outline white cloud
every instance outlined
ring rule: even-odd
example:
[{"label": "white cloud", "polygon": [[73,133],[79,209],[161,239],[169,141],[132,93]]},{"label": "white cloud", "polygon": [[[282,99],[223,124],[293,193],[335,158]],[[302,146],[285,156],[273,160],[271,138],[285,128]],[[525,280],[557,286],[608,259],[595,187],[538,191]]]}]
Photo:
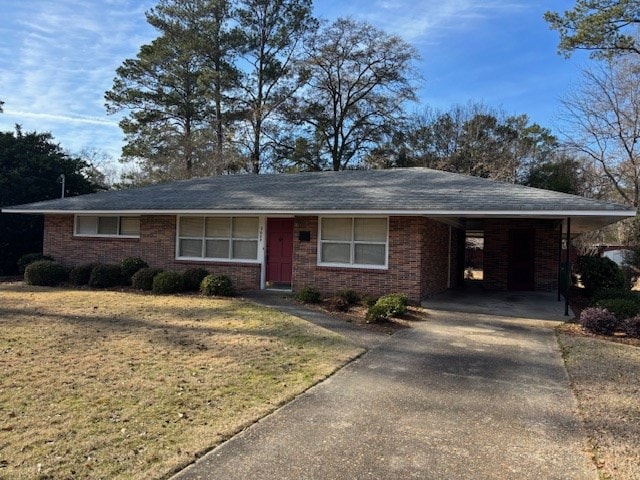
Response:
[{"label": "white cloud", "polygon": [[377,0],[371,5],[365,7],[365,2],[353,4],[351,9],[344,14],[367,21],[388,31],[401,36],[410,43],[416,44],[435,43],[444,35],[450,34],[454,31],[462,31],[491,16],[501,15],[532,6],[531,3],[524,0],[508,1],[494,0],[490,1],[464,0]]},{"label": "white cloud", "polygon": [[[91,146],[107,137],[117,144],[106,146],[111,152],[119,150],[121,134],[114,138],[117,126],[117,118],[107,116],[104,107],[104,92],[111,87],[116,68],[127,58],[134,57],[142,43],[149,41],[156,35],[144,19],[144,12],[155,4],[155,0],[110,0],[97,2],[89,0],[3,0],[3,12],[6,16],[0,27],[0,34],[3,38],[2,52],[12,52],[0,57],[0,99],[5,101],[5,114],[0,115],[0,120],[4,125],[12,118],[27,130],[50,131],[65,149],[83,139]],[[89,126],[94,130],[92,135],[88,130]]]}]

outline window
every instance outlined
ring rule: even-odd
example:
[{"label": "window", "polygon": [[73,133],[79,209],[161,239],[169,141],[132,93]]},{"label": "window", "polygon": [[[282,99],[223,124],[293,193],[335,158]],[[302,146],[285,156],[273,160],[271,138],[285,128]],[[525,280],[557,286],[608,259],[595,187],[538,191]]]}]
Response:
[{"label": "window", "polygon": [[198,258],[228,260],[250,260],[254,261],[258,259],[258,249],[259,221],[258,217],[180,217],[178,232],[178,258]]},{"label": "window", "polygon": [[77,215],[75,225],[75,235],[80,236],[128,237],[135,238],[140,236],[140,217],[118,216],[99,216]]},{"label": "window", "polygon": [[386,267],[387,259],[387,229],[388,223],[386,218],[322,218],[320,227],[319,264],[360,266],[367,267]]}]

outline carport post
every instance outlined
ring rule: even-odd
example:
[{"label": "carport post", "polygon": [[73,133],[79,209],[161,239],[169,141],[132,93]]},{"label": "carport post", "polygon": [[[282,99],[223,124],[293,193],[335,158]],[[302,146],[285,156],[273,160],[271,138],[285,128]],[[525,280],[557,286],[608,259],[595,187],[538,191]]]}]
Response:
[{"label": "carport post", "polygon": [[569,317],[569,301],[568,299],[571,279],[570,274],[570,247],[571,243],[570,240],[571,220],[569,216],[567,219],[566,248],[565,271],[565,310],[564,315]]},{"label": "carport post", "polygon": [[560,223],[558,243],[558,280],[557,297],[557,301],[560,302],[561,300],[561,295],[563,287],[562,282],[562,251],[563,229],[563,222],[561,219]]}]

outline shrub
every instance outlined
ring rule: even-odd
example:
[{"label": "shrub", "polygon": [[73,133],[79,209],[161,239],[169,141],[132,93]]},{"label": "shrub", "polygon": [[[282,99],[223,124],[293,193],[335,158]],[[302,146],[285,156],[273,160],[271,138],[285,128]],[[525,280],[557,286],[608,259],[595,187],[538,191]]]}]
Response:
[{"label": "shrub", "polygon": [[385,295],[379,298],[374,305],[369,308],[366,315],[366,320],[374,322],[378,322],[391,317],[401,315],[407,312],[408,302],[407,295],[394,293],[392,294]]},{"label": "shrub", "polygon": [[401,315],[406,313],[409,302],[407,296],[403,294],[393,293],[392,294],[388,294],[381,297],[377,300],[376,305],[381,305],[388,309],[391,316]]},{"label": "shrub", "polygon": [[640,312],[640,303],[636,300],[631,300],[623,298],[613,298],[601,300],[596,304],[598,306],[607,310],[613,314],[619,321],[638,315]]},{"label": "shrub", "polygon": [[614,314],[603,308],[599,307],[590,307],[592,308],[587,308],[582,311],[580,317],[580,323],[584,329],[593,333],[608,335],[611,335],[615,330],[618,324],[618,321]]},{"label": "shrub", "polygon": [[390,315],[387,309],[383,306],[377,304],[377,303],[368,308],[365,317],[368,322],[372,322],[376,323],[388,319]]},{"label": "shrub", "polygon": [[225,296],[235,296],[235,290],[231,278],[224,275],[207,275],[202,281],[200,287],[200,292],[206,295]]},{"label": "shrub", "polygon": [[132,276],[132,286],[136,289],[146,291],[151,291],[153,288],[153,278],[164,270],[156,268],[143,268],[138,271]]},{"label": "shrub", "polygon": [[24,279],[27,284],[41,286],[57,286],[64,282],[67,278],[67,273],[66,269],[56,262],[49,260],[38,260],[27,265],[24,274]]},{"label": "shrub", "polygon": [[622,325],[623,329],[627,336],[635,338],[640,338],[640,316],[635,316],[625,320]]},{"label": "shrub", "polygon": [[20,273],[24,273],[27,266],[35,261],[44,260],[54,261],[53,257],[39,253],[29,253],[31,254],[26,254],[19,258],[17,263]]},{"label": "shrub", "polygon": [[99,263],[87,263],[74,267],[69,273],[69,280],[71,284],[77,286],[88,285],[92,271]]},{"label": "shrub", "polygon": [[184,272],[183,275],[185,290],[188,291],[198,291],[200,287],[202,280],[209,274],[206,270],[202,268],[192,268],[194,269],[189,269]]},{"label": "shrub", "polygon": [[172,271],[168,271],[162,272],[154,276],[152,283],[152,292],[158,294],[171,294],[180,292],[184,290],[184,278],[180,273]]},{"label": "shrub", "polygon": [[149,266],[145,261],[138,257],[125,257],[121,262],[121,274],[123,279],[127,284],[131,284],[131,280],[134,274],[138,271]]},{"label": "shrub", "polygon": [[362,303],[369,309],[374,306],[377,301],[379,297],[367,295],[362,298]]},{"label": "shrub", "polygon": [[584,256],[579,258],[579,264],[582,282],[585,288],[587,295],[592,295],[597,291],[605,289],[625,289],[626,281],[623,273],[616,263],[605,257]]},{"label": "shrub", "polygon": [[332,311],[336,311],[347,312],[351,306],[348,301],[338,295],[330,297],[327,301],[327,308]]},{"label": "shrub", "polygon": [[355,305],[359,303],[361,299],[360,295],[356,291],[351,289],[346,289],[348,290],[343,290],[336,293],[336,296],[342,299],[349,306]]},{"label": "shrub", "polygon": [[91,272],[88,285],[93,288],[111,288],[122,284],[121,270],[120,265],[114,264],[97,264]]},{"label": "shrub", "polygon": [[305,303],[313,304],[320,303],[322,299],[322,295],[320,291],[313,287],[307,286],[301,289],[294,297],[299,301]]},{"label": "shrub", "polygon": [[594,302],[598,302],[602,300],[609,299],[623,299],[632,300],[640,302],[640,295],[636,292],[630,290],[624,289],[604,289],[598,291],[594,293],[593,298]]}]

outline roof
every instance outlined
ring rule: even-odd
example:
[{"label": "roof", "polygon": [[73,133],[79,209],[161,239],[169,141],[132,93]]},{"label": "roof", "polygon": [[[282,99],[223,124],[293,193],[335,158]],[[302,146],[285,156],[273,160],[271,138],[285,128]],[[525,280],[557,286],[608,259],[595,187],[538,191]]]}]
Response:
[{"label": "roof", "polygon": [[385,170],[359,170],[289,174],[229,175],[195,179],[116,191],[111,191],[3,208],[3,212],[20,213],[88,213],[99,214],[118,213],[141,214],[228,213],[281,214],[346,214],[423,215],[446,218],[529,217],[562,218],[575,217],[592,218],[597,224],[606,224],[635,215],[635,209],[623,205],[550,191],[424,168],[405,168]]}]

